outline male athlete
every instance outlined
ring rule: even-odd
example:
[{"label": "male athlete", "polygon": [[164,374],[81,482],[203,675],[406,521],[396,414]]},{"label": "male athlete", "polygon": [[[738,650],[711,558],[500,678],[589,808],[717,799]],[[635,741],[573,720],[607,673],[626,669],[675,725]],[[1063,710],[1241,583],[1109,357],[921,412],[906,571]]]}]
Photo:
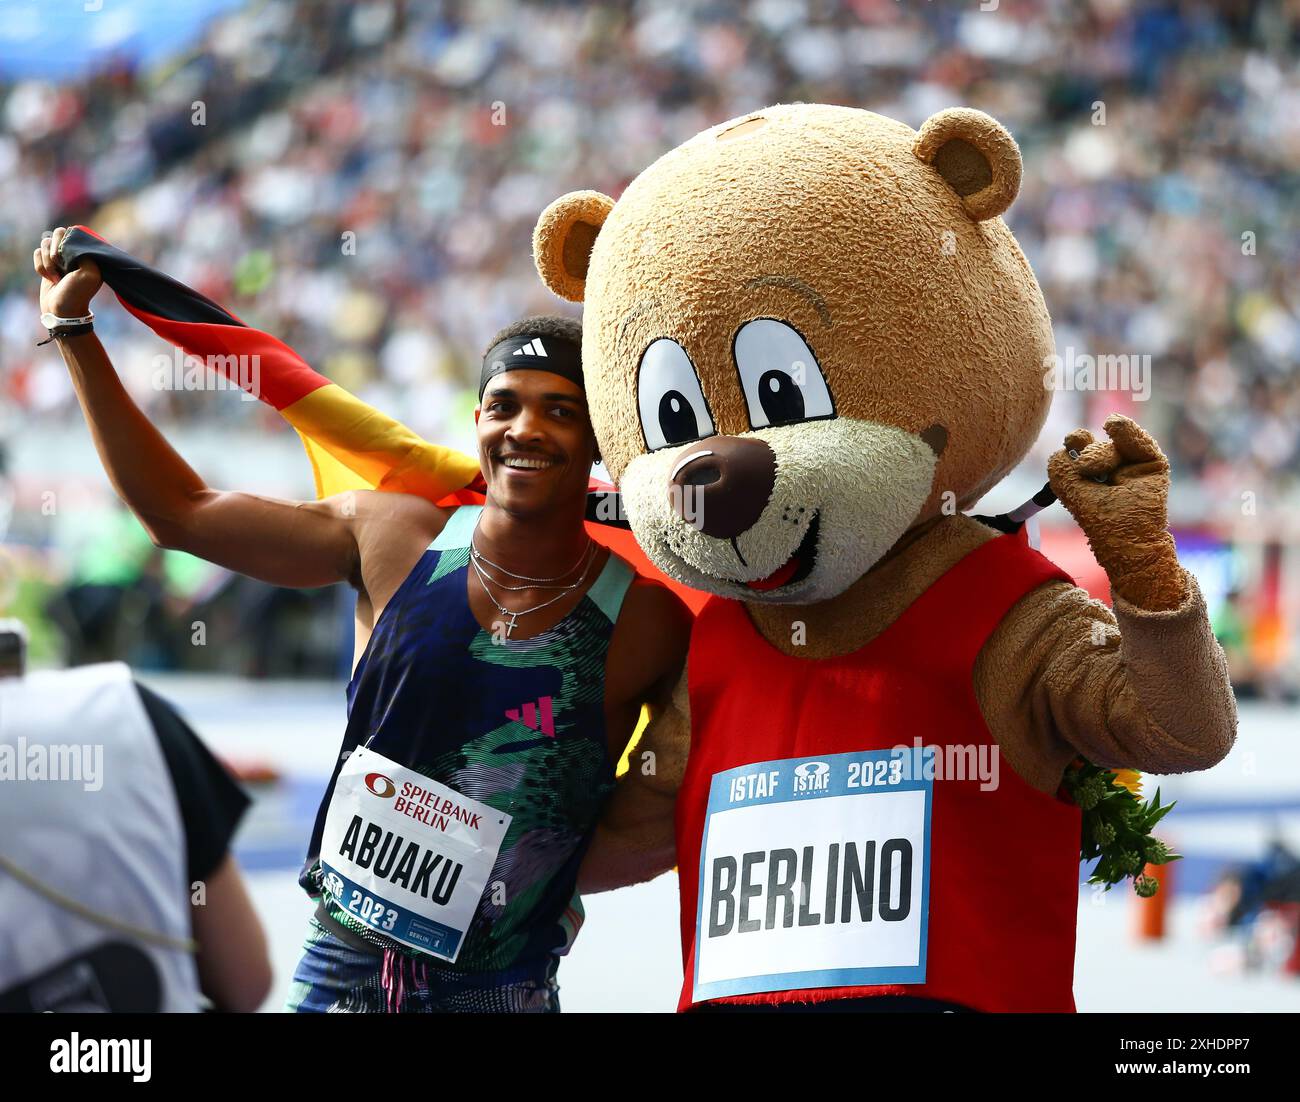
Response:
[{"label": "male athlete", "polygon": [[584,526],[588,476],[598,453],[583,394],[579,323],[563,318],[526,319],[498,333],[485,357],[475,415],[487,504],[446,510],[414,495],[359,490],[318,501],[294,502],[208,488],[128,397],[87,316],[101,279],[92,262],[64,275],[57,260],[63,229],[44,238],[34,255],[43,321],[63,355],[110,482],[158,546],[179,549],[277,586],[314,587],[347,580],[357,591],[358,660],[348,691],[348,723],[336,769],[320,806],[300,882],[320,902],[290,996],[290,1009],[302,1011],[558,1011],[556,968],[582,921],[576,889],[580,867],[643,703],[656,709],[681,672],[690,628],[690,613],[667,588],[636,576],[627,563],[591,541]]}]

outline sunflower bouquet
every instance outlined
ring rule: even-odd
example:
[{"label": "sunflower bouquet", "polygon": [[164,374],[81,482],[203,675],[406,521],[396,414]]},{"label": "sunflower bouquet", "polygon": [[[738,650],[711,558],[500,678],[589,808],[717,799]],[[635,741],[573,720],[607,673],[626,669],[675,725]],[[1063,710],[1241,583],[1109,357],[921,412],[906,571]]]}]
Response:
[{"label": "sunflower bouquet", "polygon": [[1082,811],[1081,861],[1099,859],[1087,883],[1105,883],[1106,889],[1132,876],[1135,893],[1144,898],[1155,896],[1159,886],[1155,878],[1142,873],[1147,864],[1161,865],[1181,858],[1150,832],[1177,802],[1161,806],[1159,788],[1149,804],[1141,798],[1141,774],[1131,769],[1112,770],[1101,768],[1079,757],[1067,770],[1063,782],[1067,792]]}]

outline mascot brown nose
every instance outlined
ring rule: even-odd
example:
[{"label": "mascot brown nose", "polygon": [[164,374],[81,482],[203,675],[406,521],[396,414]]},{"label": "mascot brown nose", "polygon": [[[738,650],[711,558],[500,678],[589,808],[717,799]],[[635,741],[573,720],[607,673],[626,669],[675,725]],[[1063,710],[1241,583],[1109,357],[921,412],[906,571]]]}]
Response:
[{"label": "mascot brown nose", "polygon": [[675,510],[685,521],[711,537],[729,539],[744,533],[758,520],[773,491],[776,473],[775,453],[762,439],[713,436],[704,439],[684,450],[671,475],[669,498]]}]

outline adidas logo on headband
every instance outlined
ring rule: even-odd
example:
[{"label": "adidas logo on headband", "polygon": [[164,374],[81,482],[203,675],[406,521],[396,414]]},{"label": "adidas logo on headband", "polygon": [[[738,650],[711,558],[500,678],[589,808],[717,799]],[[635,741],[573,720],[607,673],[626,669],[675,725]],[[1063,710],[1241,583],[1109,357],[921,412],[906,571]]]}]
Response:
[{"label": "adidas logo on headband", "polygon": [[497,374],[519,370],[540,370],[556,374],[568,379],[580,388],[584,386],[581,364],[581,348],[570,339],[549,334],[550,347],[545,346],[541,337],[536,335],[530,336],[526,332],[502,340],[493,346],[484,357],[478,393],[481,398],[490,379]]}]

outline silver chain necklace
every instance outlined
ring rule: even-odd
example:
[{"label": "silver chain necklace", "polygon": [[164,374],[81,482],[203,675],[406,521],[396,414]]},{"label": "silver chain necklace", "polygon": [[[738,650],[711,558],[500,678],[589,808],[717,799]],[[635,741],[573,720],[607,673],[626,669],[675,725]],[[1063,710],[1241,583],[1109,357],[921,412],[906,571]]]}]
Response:
[{"label": "silver chain necklace", "polygon": [[[589,535],[587,544],[578,561],[571,567],[557,576],[546,578],[535,578],[516,573],[490,560],[479,551],[474,541],[478,528],[476,523],[475,530],[471,537],[470,546],[471,558],[490,566],[513,579],[544,584],[529,586],[512,587],[517,589],[532,588],[551,588],[546,583],[554,583],[569,575],[581,565],[589,553],[594,542]],[[495,584],[502,585],[494,579]]]},{"label": "silver chain necklace", "polygon": [[[482,563],[486,563],[498,570],[504,569],[479,555],[474,553],[471,547],[471,562],[475,569],[489,578],[493,585],[502,591],[515,592],[530,589],[555,589],[570,590],[578,583],[560,584],[544,584],[541,579],[532,580],[522,585],[510,586],[484,570]],[[557,577],[565,577],[582,564],[581,560],[575,567]],[[521,577],[508,571],[503,571],[515,579]],[[585,561],[591,546],[583,553]]]},{"label": "silver chain necklace", "polygon": [[[559,588],[563,591],[544,602],[526,609],[515,611],[508,609],[497,600],[488,585],[489,580],[496,585],[502,585],[495,579],[490,579],[478,562],[478,557],[471,538],[471,555],[470,562],[485,594],[503,617],[510,617],[506,627],[506,638],[510,637],[519,618],[545,608],[557,602],[579,587],[586,578],[595,555],[595,543],[589,538],[588,546],[584,553],[585,564],[580,562],[583,567],[580,575],[572,584],[565,586],[540,586],[536,588]],[[520,589],[533,588],[528,586],[512,587],[501,586],[505,589]],[[496,566],[489,560],[483,559],[491,565]],[[571,573],[576,566],[566,573]]]}]

